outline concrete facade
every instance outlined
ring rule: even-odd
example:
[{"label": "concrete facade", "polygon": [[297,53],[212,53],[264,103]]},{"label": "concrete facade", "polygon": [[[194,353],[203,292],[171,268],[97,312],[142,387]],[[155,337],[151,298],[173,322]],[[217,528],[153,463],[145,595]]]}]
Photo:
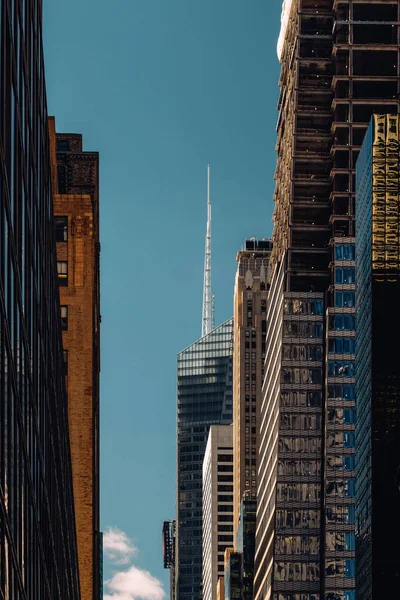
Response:
[{"label": "concrete facade", "polygon": [[225,549],[232,546],[233,542],[233,456],[233,426],[218,426],[212,425],[210,430],[203,463],[203,600],[216,600],[218,579],[224,572],[224,555]]}]

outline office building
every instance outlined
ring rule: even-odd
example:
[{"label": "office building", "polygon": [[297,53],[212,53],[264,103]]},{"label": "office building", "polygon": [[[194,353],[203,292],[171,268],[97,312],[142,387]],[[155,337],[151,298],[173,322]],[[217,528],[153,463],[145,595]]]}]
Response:
[{"label": "office building", "polygon": [[244,494],[256,497],[257,485],[258,458],[261,397],[265,351],[267,297],[269,284],[269,259],[272,247],[270,240],[260,240],[252,239],[245,241],[243,250],[238,252],[237,258],[238,266],[235,283],[234,300],[234,342],[233,375],[234,445],[234,532],[238,528],[241,502]]},{"label": "office building", "polygon": [[337,599],[354,600],[354,421],[354,313],[355,165],[371,113],[399,113],[398,85],[399,81],[398,43],[399,1],[357,2],[333,0],[287,0],[283,4],[282,27],[277,48],[281,65],[274,222],[270,303],[266,342],[266,372],[262,406],[256,552],[255,599],[270,598],[287,600],[302,594],[305,600]]},{"label": "office building", "polygon": [[82,150],[82,136],[78,134],[56,134],[54,118],[49,120],[52,173],[54,217],[57,252],[57,265],[61,310],[61,317],[67,392],[71,452],[80,575],[81,600],[98,600],[100,592],[99,484],[99,391],[100,351],[99,254],[99,157],[97,152],[88,152]]},{"label": "office building", "polygon": [[66,389],[65,384],[53,217],[42,37],[42,1],[2,2],[1,53],[0,120],[1,142],[0,167],[0,403],[0,598],[8,599],[24,598],[62,600],[80,600],[80,596]]},{"label": "office building", "polygon": [[245,495],[241,503],[240,512],[239,526],[236,533],[236,550],[242,554],[242,600],[253,600],[254,569],[255,549],[256,519],[257,501],[251,496],[253,494]]},{"label": "office building", "polygon": [[202,588],[203,600],[216,600],[218,578],[224,573],[224,553],[226,548],[232,547],[234,538],[233,531],[233,429],[231,425],[211,425],[203,462],[203,565]]},{"label": "office building", "polygon": [[358,161],[356,181],[357,236],[356,240],[357,306],[356,362],[357,370],[356,395],[357,418],[356,429],[356,493],[357,497],[356,516],[357,600],[376,600],[396,595],[400,577],[400,550],[398,541],[400,534],[400,515],[398,510],[400,494],[400,379],[397,346],[400,333],[399,307],[400,303],[399,172],[399,146],[400,116],[375,115],[367,132]]},{"label": "office building", "polygon": [[230,425],[232,421],[232,367],[233,345],[233,319],[231,318],[199,339],[193,344],[178,354],[178,364],[177,399],[178,403],[177,422],[177,498],[176,543],[176,600],[198,600],[201,594],[202,580],[202,467],[209,431],[211,425]]},{"label": "office building", "polygon": [[230,548],[225,551],[225,560],[224,583],[225,588],[224,591],[224,596],[225,600],[238,600],[242,598],[242,561],[243,557],[241,553],[235,552]]},{"label": "office building", "polygon": [[175,565],[176,543],[176,524],[175,519],[171,521],[164,521],[162,532],[162,544],[164,569],[170,569],[170,600],[175,600]]}]

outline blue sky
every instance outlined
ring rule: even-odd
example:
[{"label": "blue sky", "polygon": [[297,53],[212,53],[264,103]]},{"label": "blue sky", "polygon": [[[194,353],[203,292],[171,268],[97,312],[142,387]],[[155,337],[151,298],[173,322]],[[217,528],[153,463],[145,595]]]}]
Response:
[{"label": "blue sky", "polygon": [[[231,316],[236,253],[246,237],[265,237],[271,234],[271,224],[279,68],[276,52],[281,6],[280,0],[98,0],[47,0],[44,4],[44,37],[49,113],[55,115],[58,131],[83,133],[84,149],[100,151],[102,364],[101,381],[101,516],[103,530],[113,527],[123,532],[119,558],[109,551],[104,574],[115,579],[128,570],[131,582],[144,569],[167,586],[168,574],[162,569],[161,530],[162,520],[175,517],[176,354],[200,336],[206,205],[206,166],[211,162],[211,191],[213,211],[213,289],[216,295],[216,324]],[[117,583],[107,591],[115,599],[127,589]],[[146,595],[153,600],[162,599],[162,591]]]}]

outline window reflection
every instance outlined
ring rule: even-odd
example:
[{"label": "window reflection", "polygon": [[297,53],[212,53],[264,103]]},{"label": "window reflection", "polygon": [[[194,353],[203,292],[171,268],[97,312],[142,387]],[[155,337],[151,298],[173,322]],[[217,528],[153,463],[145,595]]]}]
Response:
[{"label": "window reflection", "polygon": [[355,308],[355,292],[351,291],[347,291],[343,292],[341,291],[335,291],[335,307],[342,308]]},{"label": "window reflection", "polygon": [[316,510],[307,510],[303,509],[295,510],[277,509],[276,514],[276,526],[278,530],[289,528],[315,529],[319,529],[320,523],[320,513]]},{"label": "window reflection", "polygon": [[355,354],[355,338],[343,338],[339,337],[337,338],[330,338],[328,341],[328,349],[329,353],[344,354]]},{"label": "window reflection", "polygon": [[300,314],[319,315],[323,315],[323,299],[286,299],[284,306],[284,314]]},{"label": "window reflection", "polygon": [[318,361],[322,360],[322,346],[308,345],[284,344],[282,348],[282,358],[285,360],[312,361]]},{"label": "window reflection", "polygon": [[336,268],[335,271],[335,283],[338,284],[355,284],[355,269],[353,268]]},{"label": "window reflection", "polygon": [[351,361],[328,361],[328,376],[333,377],[355,377],[355,363]]},{"label": "window reflection", "polygon": [[332,330],[340,331],[344,330],[348,331],[355,330],[355,315],[348,315],[342,314],[344,315],[331,315],[329,318],[329,329]]},{"label": "window reflection", "polygon": [[317,453],[321,451],[321,437],[303,437],[298,436],[294,437],[279,437],[279,452],[296,452]]},{"label": "window reflection", "polygon": [[284,502],[282,501],[295,502],[295,501],[302,502],[314,502],[320,499],[320,485],[316,484],[298,483],[291,484],[281,483],[277,483],[277,501]]},{"label": "window reflection", "polygon": [[299,563],[287,562],[275,562],[275,581],[287,581],[292,582],[297,581],[301,581],[305,582],[310,581],[318,581],[320,576],[319,564],[315,562],[303,562]]},{"label": "window reflection", "polygon": [[333,506],[328,506],[326,510],[326,520],[328,525],[347,524],[354,524],[355,520],[355,506],[351,505],[345,506],[335,505]]},{"label": "window reflection", "polygon": [[306,392],[294,391],[286,392],[286,391],[281,393],[281,404],[283,407],[292,406],[312,406],[317,407],[321,406],[322,400],[322,394],[320,391]]},{"label": "window reflection", "polygon": [[283,334],[285,336],[295,337],[312,338],[322,338],[323,328],[322,322],[293,321],[284,321]]},{"label": "window reflection", "polygon": [[293,536],[281,536],[276,536],[275,544],[276,554],[304,554],[317,555],[319,552],[319,536],[301,536],[297,535]]},{"label": "window reflection", "polygon": [[282,369],[282,373],[281,378],[282,383],[291,384],[295,383],[302,384],[321,384],[322,380],[322,370],[315,368],[289,368],[287,367]]},{"label": "window reflection", "polygon": [[328,409],[328,423],[333,424],[355,424],[355,409],[349,408],[336,408],[334,409]]},{"label": "window reflection", "polygon": [[328,384],[328,397],[332,399],[342,399],[352,401],[355,399],[355,386],[351,384]]},{"label": "window reflection", "polygon": [[355,260],[355,245],[353,244],[338,244],[340,245],[335,245],[335,260]]}]

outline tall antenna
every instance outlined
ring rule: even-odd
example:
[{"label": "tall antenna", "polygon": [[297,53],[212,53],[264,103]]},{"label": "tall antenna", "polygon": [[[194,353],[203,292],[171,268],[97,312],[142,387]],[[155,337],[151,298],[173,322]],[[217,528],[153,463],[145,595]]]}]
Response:
[{"label": "tall antenna", "polygon": [[203,298],[202,317],[202,337],[206,335],[211,331],[212,321],[212,308],[211,285],[211,214],[210,191],[210,164],[208,164],[207,169],[207,225],[205,249],[204,272]]}]

